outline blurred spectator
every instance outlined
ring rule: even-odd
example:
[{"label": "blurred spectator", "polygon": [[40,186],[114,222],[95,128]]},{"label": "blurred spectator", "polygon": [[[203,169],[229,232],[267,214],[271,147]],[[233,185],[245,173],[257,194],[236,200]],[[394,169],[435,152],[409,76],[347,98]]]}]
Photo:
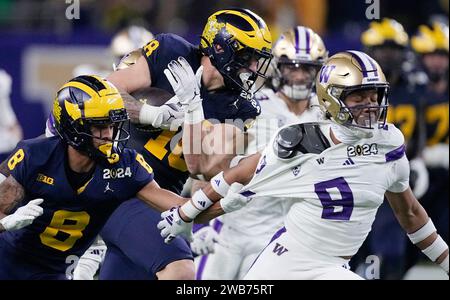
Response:
[{"label": "blurred spectator", "polygon": [[0,69],[0,162],[14,149],[16,145],[22,138],[22,130],[20,126],[17,121],[16,116],[11,106],[10,99],[11,89],[12,83],[12,79],[6,71]]},{"label": "blurred spectator", "polygon": [[[421,203],[433,220],[436,227],[443,239],[448,243],[449,239],[449,229],[448,225],[449,215],[449,187],[448,183],[449,177],[449,87],[448,83],[449,67],[449,30],[448,25],[441,23],[435,23],[431,26],[421,25],[417,33],[411,40],[411,45],[413,49],[417,54],[422,67],[427,74],[429,79],[426,94],[426,106],[425,115],[427,135],[427,140],[423,155],[430,177],[430,186],[427,192],[421,200]],[[415,247],[408,247],[408,267],[413,266],[416,262],[418,258],[425,258]]]}]

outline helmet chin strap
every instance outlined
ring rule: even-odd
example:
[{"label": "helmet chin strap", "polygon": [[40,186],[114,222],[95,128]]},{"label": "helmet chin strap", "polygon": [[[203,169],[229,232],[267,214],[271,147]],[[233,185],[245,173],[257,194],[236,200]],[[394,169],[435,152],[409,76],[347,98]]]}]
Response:
[{"label": "helmet chin strap", "polygon": [[354,144],[358,142],[358,141],[362,139],[370,138],[374,135],[373,129],[367,129],[350,126],[340,125],[335,123],[331,123],[331,128],[336,138],[340,141],[345,144]]},{"label": "helmet chin strap", "polygon": [[105,157],[111,165],[117,162],[119,158],[119,155],[115,153],[112,153],[113,148],[113,144],[111,143],[105,143],[107,144],[100,145],[98,148],[98,149],[101,153],[105,155]]}]

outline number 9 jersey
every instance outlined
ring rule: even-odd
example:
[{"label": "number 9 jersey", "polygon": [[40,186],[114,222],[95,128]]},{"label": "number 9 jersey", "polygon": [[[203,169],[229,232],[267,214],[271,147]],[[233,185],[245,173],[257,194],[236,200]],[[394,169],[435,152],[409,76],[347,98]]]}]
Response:
[{"label": "number 9 jersey", "polygon": [[[274,140],[265,148],[254,176],[250,183],[242,190],[255,197],[266,196],[295,200],[285,219],[286,229],[297,242],[324,255],[339,256],[351,256],[355,254],[369,233],[378,208],[382,204],[386,190],[397,193],[405,191],[409,185],[409,165],[405,153],[404,139],[402,133],[393,124],[388,124],[382,129],[375,129],[373,138],[361,139],[354,144],[333,144],[330,136],[330,124],[306,123],[284,127],[274,136]],[[295,150],[287,152],[285,146],[290,145],[285,138],[293,135],[300,131],[304,137]]]},{"label": "number 9 jersey", "polygon": [[[51,138],[39,138],[20,142],[8,161],[8,167],[16,181],[23,186],[26,196],[21,205],[26,204],[30,199],[43,198],[44,213],[28,226],[16,231],[8,231],[0,234],[0,243],[3,239],[18,257],[22,257],[24,261],[63,273],[67,267],[66,260],[70,255],[81,256],[91,244],[113,211],[124,201],[132,197],[147,184],[153,180],[153,171],[140,154],[130,149],[124,149],[117,164],[103,165],[97,164],[84,185],[74,190],[69,182],[67,174],[68,164],[66,144],[58,137]],[[2,256],[5,260],[11,258]]]}]

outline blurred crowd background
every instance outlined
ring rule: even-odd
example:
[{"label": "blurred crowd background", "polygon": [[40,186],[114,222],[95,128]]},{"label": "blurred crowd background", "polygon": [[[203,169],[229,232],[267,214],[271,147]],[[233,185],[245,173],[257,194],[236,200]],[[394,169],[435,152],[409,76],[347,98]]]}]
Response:
[{"label": "blurred crowd background", "polygon": [[[112,63],[117,61],[111,47],[112,38],[119,32],[130,25],[143,26],[153,33],[168,32],[179,34],[196,45],[208,16],[216,10],[232,7],[249,8],[265,19],[271,31],[274,40],[285,30],[296,25],[308,26],[321,35],[331,55],[339,51],[348,49],[365,50],[360,37],[368,28],[371,21],[367,17],[366,11],[374,3],[380,3],[379,17],[396,19],[410,37],[418,33],[419,25],[440,22],[448,26],[449,0],[333,0],[223,0],[219,1],[205,0],[25,0],[0,0],[0,99],[9,97],[13,109],[17,118],[16,137],[33,138],[43,133],[54,95],[59,86],[74,76],[74,69],[86,66],[94,67],[99,73],[112,70]],[[380,214],[387,214],[387,218],[380,218],[373,228],[379,228],[364,246],[357,264],[370,263],[364,259],[369,254],[379,254],[391,267],[383,270],[383,278],[402,278],[406,270],[415,263],[420,253],[409,248],[406,237],[392,221],[393,217],[382,208]],[[444,238],[448,243],[448,157],[445,162],[437,167],[428,165],[430,187],[422,200]],[[448,155],[448,84],[440,94],[439,106],[432,110],[420,112],[415,123],[426,117],[440,123],[434,126],[440,140],[431,141],[428,135],[425,145],[444,144]],[[407,42],[406,49],[410,65],[419,65],[418,56]],[[7,143],[4,138],[0,143],[0,159],[5,158],[8,151]],[[8,114],[0,119],[0,138],[2,124],[11,123],[14,118]],[[447,26],[447,63],[446,80],[448,80],[448,30]],[[435,99],[425,99],[424,106],[433,104]],[[405,111],[393,109],[401,119]],[[401,69],[392,59],[391,67]],[[410,157],[420,156],[420,150],[413,153]],[[67,17],[67,10],[76,18]],[[8,139],[10,144],[14,144],[14,139]],[[6,109],[0,105],[0,112]]]},{"label": "blurred crowd background", "polygon": [[[117,32],[129,25],[142,25],[153,33],[168,32],[179,34],[196,45],[199,41],[199,37],[208,16],[216,10],[233,6],[250,8],[264,18],[272,31],[274,39],[284,30],[294,25],[299,24],[310,27],[322,36],[331,54],[344,49],[361,49],[360,36],[370,22],[366,17],[366,11],[369,5],[364,0],[235,0],[212,1],[208,0],[61,0],[0,0],[0,67],[8,72],[13,78],[12,104],[23,127],[25,137],[29,138],[40,134],[43,128],[35,124],[43,124],[54,93],[57,87],[70,77],[70,70],[74,65],[84,63],[88,64],[95,63],[106,68],[111,66],[111,55],[108,49],[111,39]],[[400,22],[408,33],[413,34],[420,24],[428,23],[434,19],[440,19],[448,22],[448,0],[398,0],[394,1],[380,0],[380,17],[391,17]],[[66,19],[66,11],[70,6],[79,2],[79,19]]]}]

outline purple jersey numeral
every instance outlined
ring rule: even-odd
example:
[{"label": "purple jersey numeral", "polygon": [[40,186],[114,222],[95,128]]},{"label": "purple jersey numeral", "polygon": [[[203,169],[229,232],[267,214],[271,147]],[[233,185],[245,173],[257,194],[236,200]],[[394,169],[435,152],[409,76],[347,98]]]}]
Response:
[{"label": "purple jersey numeral", "polygon": [[[342,220],[349,220],[353,211],[354,201],[352,192],[348,184],[343,177],[339,177],[334,179],[318,183],[314,185],[316,194],[317,194],[321,202],[323,207],[322,216],[323,219]],[[337,188],[341,195],[341,199],[337,200],[332,200],[330,194],[326,189]],[[336,207],[342,207],[342,210],[336,212]]]}]

